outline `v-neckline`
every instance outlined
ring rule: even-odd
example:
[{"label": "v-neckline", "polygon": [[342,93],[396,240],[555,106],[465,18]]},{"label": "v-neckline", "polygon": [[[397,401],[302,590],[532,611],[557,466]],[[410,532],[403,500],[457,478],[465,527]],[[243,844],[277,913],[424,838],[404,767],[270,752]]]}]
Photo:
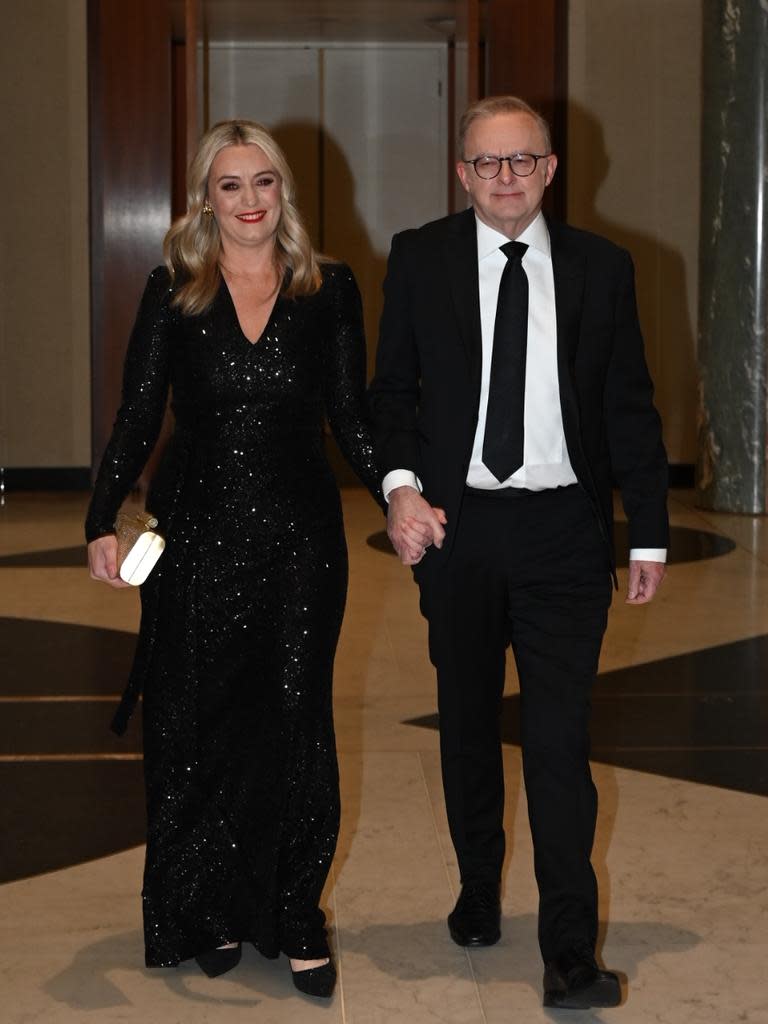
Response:
[{"label": "v-neckline", "polygon": [[239,334],[242,339],[249,347],[254,348],[261,343],[271,323],[281,296],[280,288],[278,288],[276,295],[264,326],[259,336],[254,340],[248,337],[242,327],[234,300],[224,275],[220,274],[222,284],[226,293],[231,310]]}]

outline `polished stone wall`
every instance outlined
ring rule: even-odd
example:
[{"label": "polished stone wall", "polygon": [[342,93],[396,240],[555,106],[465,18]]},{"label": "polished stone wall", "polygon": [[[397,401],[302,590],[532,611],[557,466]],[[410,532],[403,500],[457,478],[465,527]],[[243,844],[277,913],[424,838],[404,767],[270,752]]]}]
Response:
[{"label": "polished stone wall", "polygon": [[768,4],[754,0],[705,0],[703,34],[703,87],[699,326],[700,393],[698,486],[701,503],[711,509],[741,513],[767,512],[766,448],[768,437],[766,324],[768,293],[766,246],[768,232]]}]

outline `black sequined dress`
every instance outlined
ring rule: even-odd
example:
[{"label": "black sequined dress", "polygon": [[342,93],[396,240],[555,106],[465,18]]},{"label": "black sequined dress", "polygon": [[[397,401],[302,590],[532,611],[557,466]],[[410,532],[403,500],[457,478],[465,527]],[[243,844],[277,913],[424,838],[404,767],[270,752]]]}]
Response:
[{"label": "black sequined dress", "polygon": [[325,264],[320,292],[293,300],[280,296],[260,340],[253,345],[241,330],[229,291],[223,282],[208,313],[186,317],[170,306],[170,278],[163,267],[151,274],[127,351],[121,407],[100,469],[86,524],[87,540],[111,532],[117,509],[138,477],[159,432],[169,386],[176,425],[146,500],[166,536],[167,549],[142,589],[142,622],[131,679],[118,719],[119,730],[142,690],[148,837],[143,894],[147,966],[169,966],[229,941],[252,941],[264,955],[318,958],[329,955],[319,899],[335,848],[339,819],[339,791],[332,713],[332,666],[346,597],[347,559],[338,489],[323,450],[323,413],[356,473],[375,494],[378,487],[365,406],[365,352],[359,294],[350,270],[342,264]]}]

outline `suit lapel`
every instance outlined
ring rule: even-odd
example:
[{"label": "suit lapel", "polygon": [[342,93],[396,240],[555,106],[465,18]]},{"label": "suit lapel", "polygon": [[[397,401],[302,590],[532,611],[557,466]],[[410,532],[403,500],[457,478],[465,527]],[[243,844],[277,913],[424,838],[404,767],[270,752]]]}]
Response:
[{"label": "suit lapel", "polygon": [[565,433],[570,448],[579,436],[579,414],[573,380],[573,366],[579,341],[585,277],[585,265],[583,255],[571,244],[567,232],[559,224],[547,221],[550,235],[556,307],[558,376]]},{"label": "suit lapel", "polygon": [[559,361],[563,359],[567,362],[572,362],[578,343],[583,297],[585,269],[583,255],[571,244],[567,234],[559,224],[548,221],[550,237],[555,293]]},{"label": "suit lapel", "polygon": [[444,257],[447,270],[449,293],[460,336],[472,375],[479,377],[482,353],[478,274],[476,226],[474,212],[471,208],[449,220],[449,229],[444,252]]}]

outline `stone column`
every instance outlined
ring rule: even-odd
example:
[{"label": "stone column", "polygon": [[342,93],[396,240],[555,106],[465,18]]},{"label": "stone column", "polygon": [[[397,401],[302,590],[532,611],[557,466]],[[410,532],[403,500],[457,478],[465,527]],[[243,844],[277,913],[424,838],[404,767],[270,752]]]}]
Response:
[{"label": "stone column", "polygon": [[768,0],[704,0],[702,158],[699,319],[700,403],[700,436],[697,486],[701,505],[714,510],[751,514],[768,512],[768,340],[767,333],[768,307]]}]

